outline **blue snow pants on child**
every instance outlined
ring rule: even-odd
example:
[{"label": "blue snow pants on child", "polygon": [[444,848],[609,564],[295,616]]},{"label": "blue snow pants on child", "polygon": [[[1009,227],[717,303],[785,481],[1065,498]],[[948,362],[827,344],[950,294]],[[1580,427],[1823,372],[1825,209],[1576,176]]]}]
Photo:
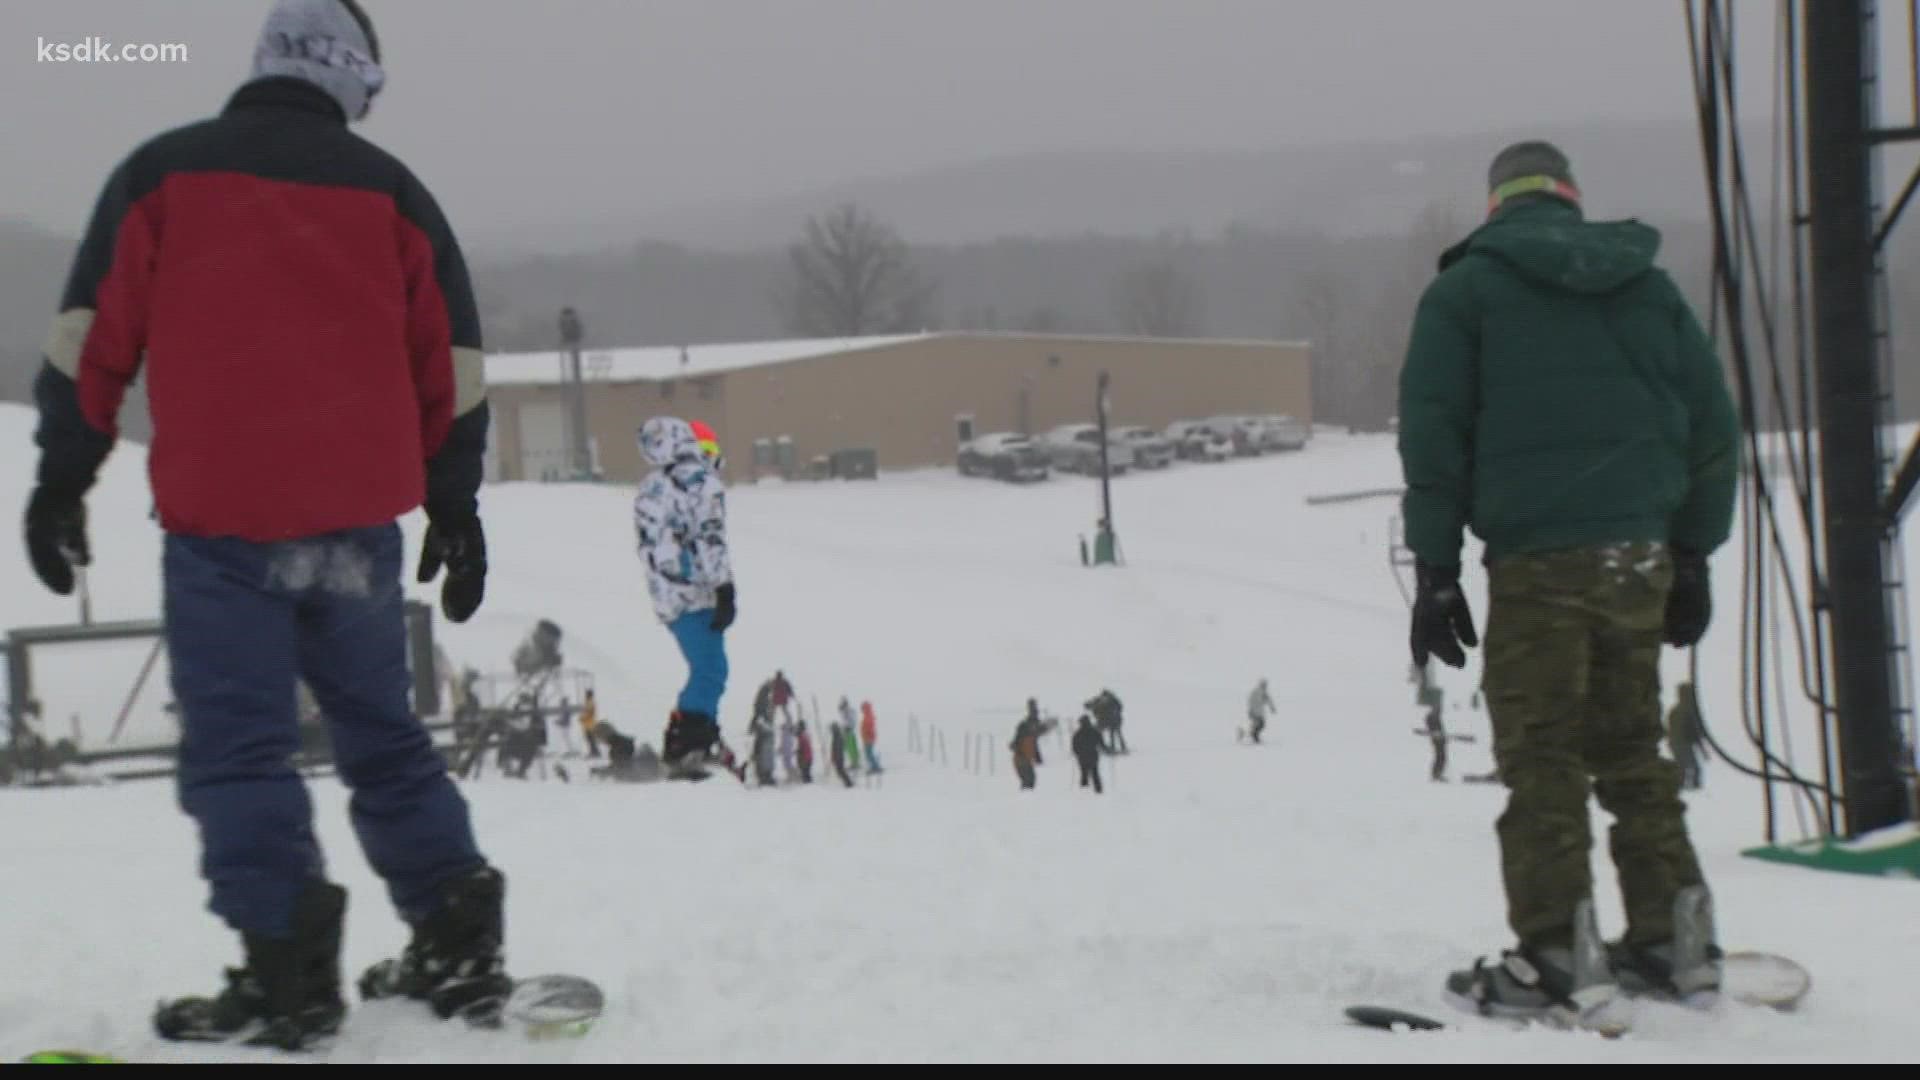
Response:
[{"label": "blue snow pants on child", "polygon": [[716,610],[708,608],[683,614],[668,625],[689,666],[688,678],[678,698],[677,707],[680,712],[701,714],[717,721],[720,701],[730,672],[724,646],[724,632],[710,628]]}]

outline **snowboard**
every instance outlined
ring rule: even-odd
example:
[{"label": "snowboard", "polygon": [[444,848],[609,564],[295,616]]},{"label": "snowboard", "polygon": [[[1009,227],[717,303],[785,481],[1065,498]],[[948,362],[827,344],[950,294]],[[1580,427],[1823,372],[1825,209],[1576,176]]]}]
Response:
[{"label": "snowboard", "polygon": [[[1611,1012],[1583,1019],[1556,1012],[1533,1016],[1521,1016],[1480,1013],[1470,1005],[1448,999],[1449,1006],[1478,1020],[1518,1030],[1534,1027],[1553,1030],[1590,1032],[1609,1039],[1618,1038],[1629,1031],[1629,1024],[1622,1016]],[[1388,1006],[1358,1005],[1345,1009],[1345,1015],[1356,1024],[1381,1030],[1396,1031],[1403,1030],[1420,1031],[1457,1030],[1458,1025],[1423,1014]]]},{"label": "snowboard", "polygon": [[605,1006],[604,992],[596,983],[582,976],[570,974],[546,974],[516,980],[515,987],[502,1006],[500,1020],[503,1025],[532,1040],[580,1037],[588,1033],[602,1014]]},{"label": "snowboard", "polygon": [[[1740,950],[1723,955],[1721,998],[1746,1005],[1791,1012],[1812,989],[1812,974],[1802,965],[1785,955],[1757,950]],[[1387,1031],[1407,1030],[1421,1031],[1450,1029],[1453,1025],[1433,1017],[1389,1006],[1359,1004],[1345,1009],[1345,1017],[1359,1025]],[[1492,1016],[1483,1018],[1517,1027],[1533,1025],[1574,1028],[1567,1024],[1544,1018],[1540,1022],[1522,1018]],[[1606,1026],[1589,1029],[1608,1037],[1616,1037],[1626,1030]],[[1466,1006],[1454,1006],[1466,1012]]]}]

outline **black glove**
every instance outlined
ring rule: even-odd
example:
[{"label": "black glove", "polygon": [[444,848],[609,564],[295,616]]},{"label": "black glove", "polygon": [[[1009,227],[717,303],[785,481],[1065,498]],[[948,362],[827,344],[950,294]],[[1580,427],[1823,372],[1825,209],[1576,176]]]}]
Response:
[{"label": "black glove", "polygon": [[1692,647],[1703,637],[1711,618],[1710,576],[1705,555],[1678,549],[1673,550],[1674,578],[1665,611],[1664,624],[1664,639],[1667,644],[1682,648]]},{"label": "black glove", "polygon": [[484,531],[477,515],[431,519],[424,538],[417,579],[421,583],[431,582],[444,563],[447,572],[442,591],[442,611],[451,622],[462,623],[472,616],[482,603],[487,565]]},{"label": "black glove", "polygon": [[734,623],[737,613],[735,603],[735,587],[731,582],[716,588],[717,607],[709,628],[716,632],[723,632]]},{"label": "black glove", "polygon": [[1478,642],[1470,610],[1458,582],[1459,567],[1437,567],[1416,559],[1417,590],[1412,614],[1411,639],[1413,662],[1416,667],[1424,667],[1430,654],[1450,666],[1464,668],[1465,654],[1463,648],[1476,646]]},{"label": "black glove", "polygon": [[54,593],[64,596],[72,593],[75,582],[73,567],[90,565],[90,550],[86,533],[86,514],[83,499],[77,494],[68,494],[43,485],[34,488],[25,515],[25,538],[31,563],[37,576]]}]

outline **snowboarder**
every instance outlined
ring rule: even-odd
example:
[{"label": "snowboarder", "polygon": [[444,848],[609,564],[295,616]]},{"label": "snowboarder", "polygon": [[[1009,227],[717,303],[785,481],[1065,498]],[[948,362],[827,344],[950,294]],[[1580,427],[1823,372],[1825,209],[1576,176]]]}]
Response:
[{"label": "snowboarder", "polygon": [[510,984],[502,960],[504,878],[479,851],[467,806],[409,701],[401,516],[424,504],[427,523],[416,579],[425,584],[446,570],[439,601],[448,620],[465,623],[482,603],[487,563],[477,500],[489,422],[477,311],[459,244],[431,194],[400,161],[351,132],[385,83],[374,25],[354,0],[278,0],[267,13],[249,75],[217,116],[152,138],[113,169],[81,241],[37,381],[39,469],[24,521],[31,564],[46,587],[65,596],[90,558],[84,500],[116,441],[122,396],[144,369],[156,432],[148,469],[163,540],[165,635],[182,732],[176,785],[180,807],[195,821],[210,910],[238,935],[244,959],[217,995],[163,1001],[152,1018],[161,1037],[301,1049],[337,1031],[346,1011],[339,972],[347,891],[327,878],[306,787],[291,763],[300,746],[294,684],[304,679],[322,708],[362,849],[413,935],[403,955],[372,970],[362,989],[428,1000],[440,1014],[497,1007]]},{"label": "snowboarder", "polygon": [[1673,759],[1680,767],[1682,789],[1695,790],[1701,787],[1705,754],[1700,744],[1701,723],[1695,687],[1691,682],[1681,682],[1677,688],[1677,698],[1667,717],[1667,735],[1669,750]]},{"label": "snowboarder", "polygon": [[1080,768],[1080,787],[1092,786],[1096,794],[1104,793],[1099,772],[1100,756],[1104,751],[1103,744],[1090,716],[1084,714],[1079,721],[1079,725],[1072,738],[1072,750]]},{"label": "snowboarder", "polygon": [[1249,696],[1247,705],[1249,721],[1249,735],[1251,742],[1258,744],[1266,723],[1266,715],[1278,713],[1269,691],[1267,679],[1263,677]]},{"label": "snowboarder", "polygon": [[1121,754],[1128,752],[1122,730],[1123,710],[1121,700],[1109,689],[1104,688],[1099,694],[1085,703],[1085,707],[1091,712],[1104,739],[1104,748],[1108,753]]},{"label": "snowboarder", "polygon": [[[1689,993],[1718,987],[1718,953],[1711,943],[1710,897],[1686,826],[1678,768],[1660,755],[1660,646],[1692,647],[1706,631],[1710,616],[1708,558],[1730,535],[1741,436],[1715,351],[1673,280],[1653,263],[1660,234],[1638,222],[1588,222],[1566,156],[1547,142],[1510,144],[1490,164],[1489,221],[1447,252],[1418,305],[1399,384],[1406,543],[1415,556],[1417,587],[1409,637],[1416,667],[1433,657],[1459,668],[1478,639],[1459,575],[1463,528],[1484,540],[1491,604],[1483,669],[1498,771],[1511,795],[1498,825],[1509,920],[1517,946],[1448,978],[1454,996],[1492,1008],[1529,1012],[1606,1000],[1616,989]],[[1612,850],[1628,924],[1618,944],[1604,950],[1592,917],[1589,792],[1615,817]],[[1598,953],[1610,959],[1597,971],[1575,960]],[[1682,954],[1690,930],[1709,940]]]},{"label": "snowboarder", "polygon": [[654,468],[642,484],[633,504],[639,552],[647,567],[650,592],[658,619],[670,629],[688,665],[688,677],[669,719],[661,751],[670,771],[701,771],[716,759],[720,737],[717,717],[729,670],[723,636],[736,619],[736,598],[726,529],[724,488],[686,421],[672,417],[653,417],[642,426],[637,439],[643,456]]}]

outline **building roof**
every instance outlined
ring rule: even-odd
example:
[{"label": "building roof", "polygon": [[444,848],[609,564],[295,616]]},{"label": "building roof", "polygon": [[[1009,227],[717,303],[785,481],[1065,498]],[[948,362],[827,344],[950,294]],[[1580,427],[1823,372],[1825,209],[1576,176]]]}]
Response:
[{"label": "building roof", "polygon": [[[823,356],[887,347],[930,335],[911,335],[805,339],[700,345],[582,350],[582,375],[585,380],[605,382],[655,381],[714,374]],[[543,385],[566,381],[565,354],[557,351],[491,354],[486,357],[486,377],[489,385]]]},{"label": "building roof", "polygon": [[[582,376],[585,381],[602,382],[660,381],[701,376],[888,347],[914,341],[945,337],[1050,339],[1064,341],[1146,341],[1154,339],[1111,336],[968,331],[692,345],[582,350]],[[566,382],[565,353],[550,351],[488,354],[485,360],[488,385],[551,385]],[[1180,339],[1183,345],[1204,344],[1234,346],[1305,346],[1307,342],[1206,339]]]}]

